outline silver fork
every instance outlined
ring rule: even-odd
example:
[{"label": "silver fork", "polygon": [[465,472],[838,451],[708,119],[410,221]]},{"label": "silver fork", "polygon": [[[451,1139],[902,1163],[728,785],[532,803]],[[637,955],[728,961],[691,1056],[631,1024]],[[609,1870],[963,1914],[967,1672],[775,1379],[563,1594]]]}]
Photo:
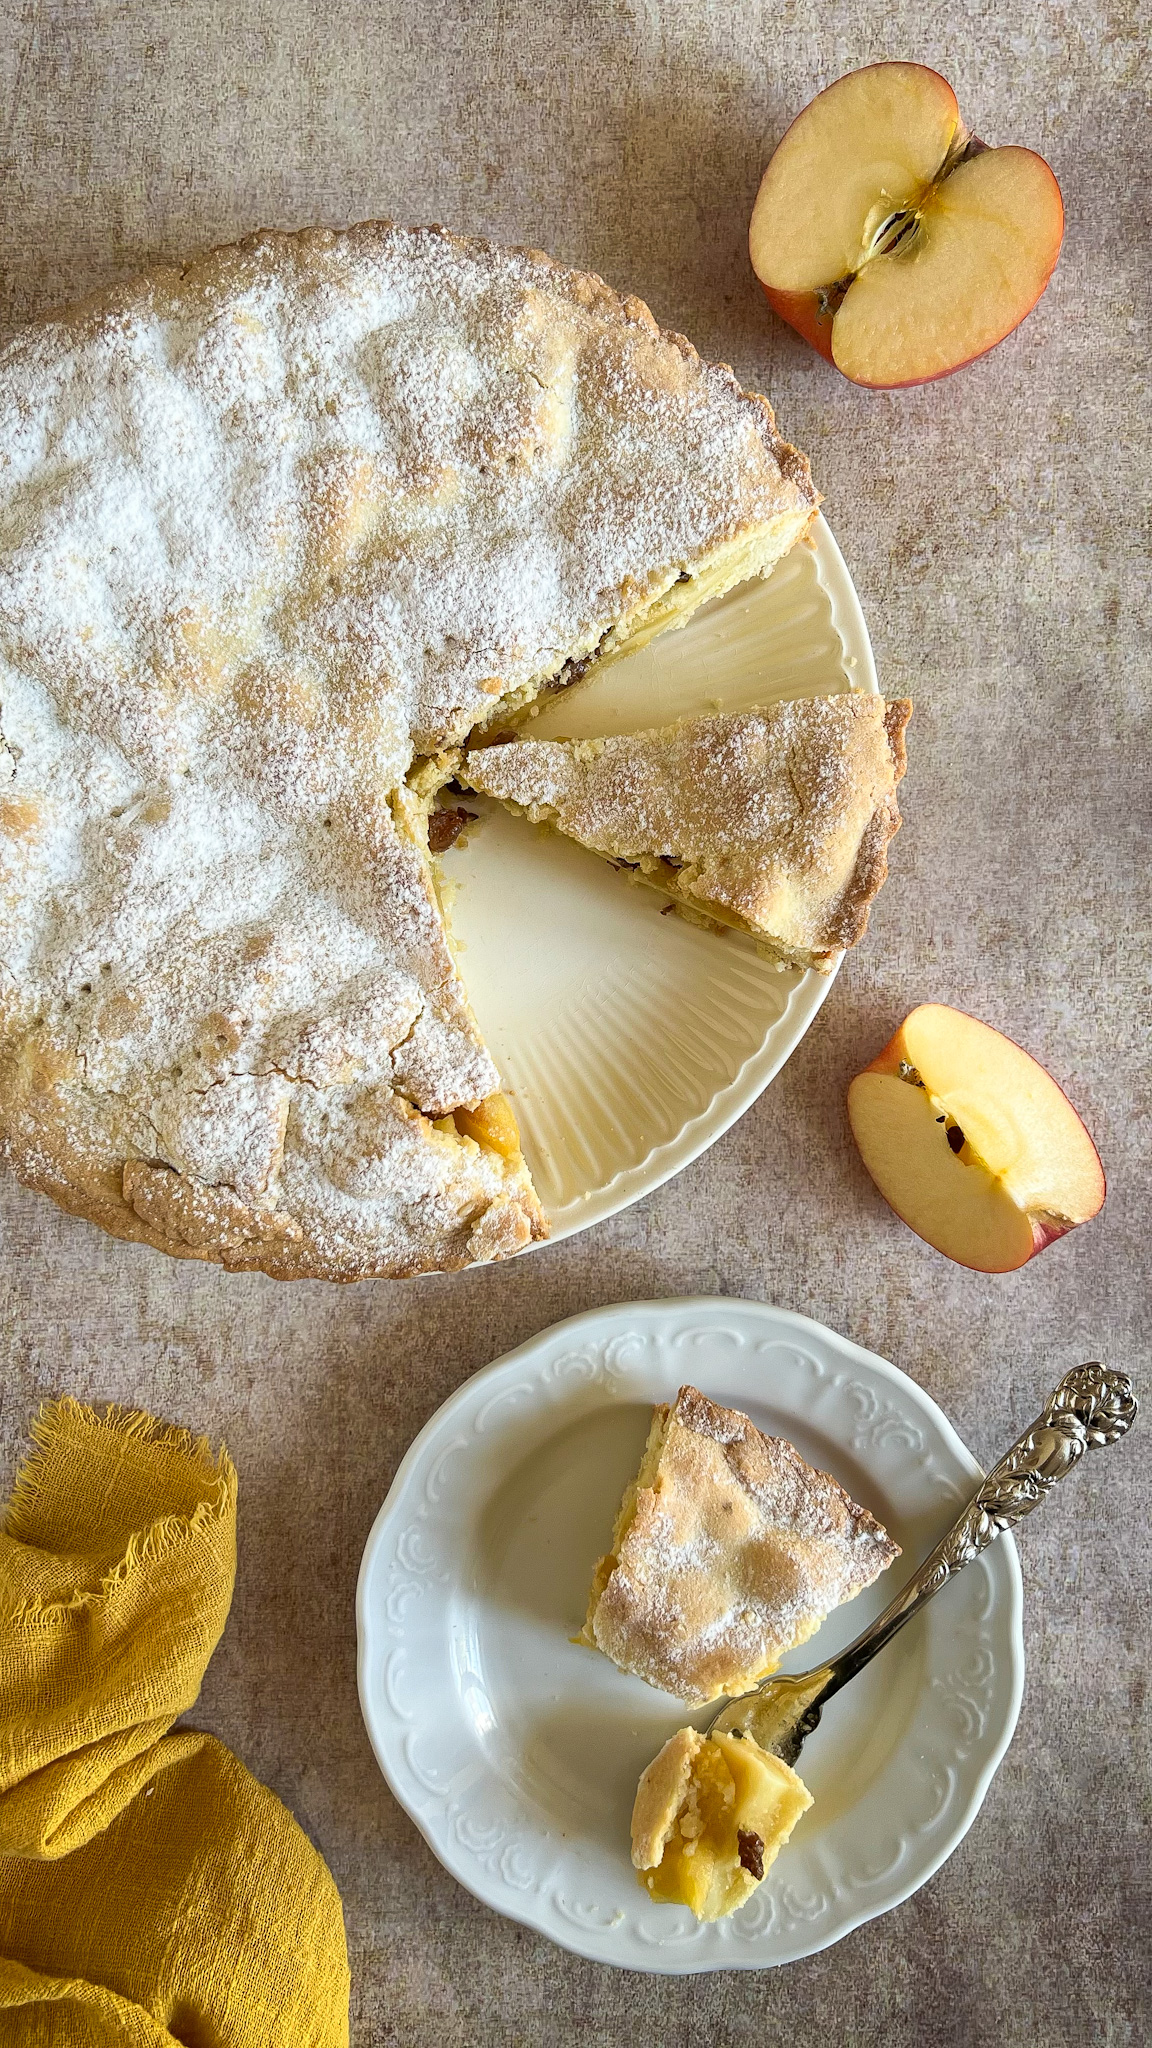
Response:
[{"label": "silver fork", "polygon": [[818,1724],[825,1703],[853,1678],[935,1594],[1007,1529],[1033,1510],[1078,1461],[1086,1448],[1114,1443],[1128,1431],[1138,1410],[1129,1376],[1091,1361],[1068,1372],[1050,1396],[1040,1416],[989,1473],[957,1520],[882,1614],[836,1657],[803,1675],[767,1677],[756,1689],[720,1707],[706,1732],[746,1734],[794,1766],[805,1740]]}]

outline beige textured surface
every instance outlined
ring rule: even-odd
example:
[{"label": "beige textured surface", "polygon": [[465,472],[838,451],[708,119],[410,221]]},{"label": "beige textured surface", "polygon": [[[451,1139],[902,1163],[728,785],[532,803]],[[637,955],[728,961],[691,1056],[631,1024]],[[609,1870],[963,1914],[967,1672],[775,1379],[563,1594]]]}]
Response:
[{"label": "beige textured surface", "polygon": [[[600,0],[552,14],[536,5],[294,0],[9,0],[0,13],[0,316],[11,322],[95,283],[256,226],[387,213],[537,243],[649,298],[657,315],[773,396],[783,430],[808,450],[872,627],[883,689],[916,698],[916,745],[889,885],[811,1034],[757,1107],[690,1171],[611,1224],[499,1270],[344,1290],[228,1276],[109,1241],[6,1182],[0,1188],[6,1348],[2,1418],[9,1468],[35,1400],[54,1389],[127,1398],[226,1436],[240,1471],[240,1580],[198,1716],[288,1801],[328,1857],[346,1901],[357,2047],[425,2042],[602,2047],[649,2032],[671,2044],[885,2042],[887,2048],[1136,2048],[1152,2021],[1147,1939],[1152,1775],[1143,1705],[1148,1636],[1147,1430],[1087,1465],[1022,1538],[1029,1672],[1019,1734],[969,1838],[938,1877],[899,1911],[780,1976],[671,1981],[624,1977],[563,1954],[472,1901],[437,1865],[375,1772],[355,1704],[352,1593],[361,1543],[405,1444],[467,1372],[559,1316],[615,1299],[701,1290],[762,1297],[816,1315],[895,1360],[941,1400],[977,1453],[990,1458],[1061,1369],[1097,1353],[1141,1370],[1147,1355],[1148,863],[1146,564],[1138,531],[1147,496],[1145,9],[1115,0],[1080,7],[809,0]],[[884,55],[921,56],[949,74],[978,133],[1043,149],[1065,186],[1069,238],[1051,289],[1018,337],[952,381],[889,397],[851,389],[768,314],[744,266],[743,233],[762,162],[791,111],[845,68]],[[957,1001],[1020,1038],[1066,1085],[1097,1136],[1111,1183],[1104,1214],[1014,1276],[990,1281],[949,1266],[890,1218],[852,1153],[842,1101],[847,1081],[913,1002]]]}]

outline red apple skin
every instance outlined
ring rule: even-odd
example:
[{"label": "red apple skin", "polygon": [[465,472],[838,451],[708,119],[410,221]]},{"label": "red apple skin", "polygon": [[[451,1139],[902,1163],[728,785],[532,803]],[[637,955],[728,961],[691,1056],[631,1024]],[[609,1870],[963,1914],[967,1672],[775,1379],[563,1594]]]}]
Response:
[{"label": "red apple skin", "polygon": [[821,355],[835,367],[832,351],[832,333],[833,315],[822,308],[820,294],[805,292],[784,292],[761,284],[761,288],[775,312]]},{"label": "red apple skin", "polygon": [[[901,1044],[906,1018],[882,1050],[861,1073],[876,1072],[894,1076],[899,1074],[904,1055]],[[1052,1220],[1041,1221],[1038,1217],[1030,1217],[1034,1247],[1025,1264],[1049,1245],[1080,1225],[1072,1223],[1062,1225]],[[1100,1172],[1100,1201],[1094,1214],[1098,1214],[1106,1198],[1107,1186],[1102,1164],[1097,1153],[1097,1162]],[[972,1265],[967,1261],[954,1256],[952,1262],[963,1266],[966,1270],[984,1272],[984,1268]],[[906,1216],[899,1219],[932,1249],[938,1249],[908,1222]],[[1049,1074],[1047,1077],[1058,1090],[1080,1122],[1078,1114],[1065,1093]],[[1009,1040],[1029,1060],[1035,1059],[1013,1040]],[[1088,1221],[1093,1219],[1089,1216],[1081,1220]],[[1007,1034],[999,1033],[1001,1037],[1007,1038]]]},{"label": "red apple skin", "polygon": [[1032,1256],[1070,1231],[1073,1226],[1043,1225],[1033,1218],[1034,1251]]}]

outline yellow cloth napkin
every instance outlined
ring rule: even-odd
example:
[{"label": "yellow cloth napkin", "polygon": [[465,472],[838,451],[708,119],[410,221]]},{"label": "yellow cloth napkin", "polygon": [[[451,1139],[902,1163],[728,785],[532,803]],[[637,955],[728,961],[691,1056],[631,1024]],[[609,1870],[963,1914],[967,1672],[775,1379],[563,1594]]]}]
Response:
[{"label": "yellow cloth napkin", "polygon": [[143,1414],[112,1409],[101,1415],[67,1399],[47,1406],[32,1429],[37,1449],[19,1476],[0,1535],[0,2048],[102,2048],[129,2043],[148,2048],[343,2048],[348,2039],[348,1965],[339,1896],[326,1866],[283,1805],[216,1740],[194,1730],[166,1731],[193,1700],[227,1617],[235,1574],[236,1473],[226,1453]]}]

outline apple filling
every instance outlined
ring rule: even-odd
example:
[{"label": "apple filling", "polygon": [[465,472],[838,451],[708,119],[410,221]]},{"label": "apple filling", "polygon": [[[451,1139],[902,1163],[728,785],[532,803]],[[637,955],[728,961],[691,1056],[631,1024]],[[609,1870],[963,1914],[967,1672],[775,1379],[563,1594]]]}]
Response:
[{"label": "apple filling", "polygon": [[518,1124],[506,1096],[497,1092],[472,1108],[462,1107],[452,1112],[456,1128],[462,1136],[473,1140],[483,1148],[510,1160],[520,1156],[521,1148]]},{"label": "apple filling", "polygon": [[687,1905],[699,1920],[710,1921],[730,1915],[752,1895],[812,1800],[797,1774],[746,1734],[703,1736],[690,1727],[675,1734],[640,1778],[632,1818],[632,1861],[646,1890],[657,1902]]},{"label": "apple filling", "polygon": [[472,1144],[509,1162],[521,1159],[521,1145],[518,1123],[504,1093],[496,1093],[475,1105],[458,1107],[442,1116],[431,1119],[433,1129],[459,1143]]}]

